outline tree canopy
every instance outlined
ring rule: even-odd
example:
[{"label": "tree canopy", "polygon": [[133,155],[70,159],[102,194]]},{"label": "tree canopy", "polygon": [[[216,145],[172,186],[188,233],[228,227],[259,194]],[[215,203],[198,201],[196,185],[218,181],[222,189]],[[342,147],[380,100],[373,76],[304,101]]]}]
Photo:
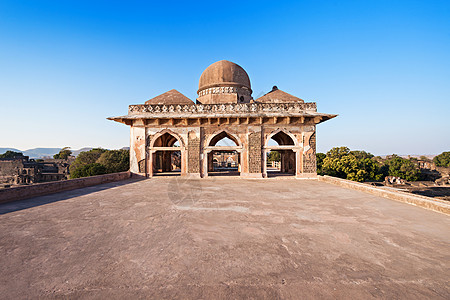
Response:
[{"label": "tree canopy", "polygon": [[277,151],[274,150],[270,151],[267,155],[267,159],[269,162],[276,161],[278,162],[281,161],[281,154]]},{"label": "tree canopy", "polygon": [[0,158],[11,158],[22,157],[24,156],[23,153],[19,152],[12,151],[8,150],[9,151],[4,152],[6,153],[0,154]]},{"label": "tree canopy", "polygon": [[415,181],[419,179],[420,171],[417,161],[402,158],[396,155],[393,155],[384,160],[379,157],[374,157],[373,154],[361,150],[352,151],[347,147],[336,147],[329,150],[326,154],[320,153],[316,153],[317,169],[318,174],[327,175],[360,182],[369,181],[378,181],[383,180],[385,176],[396,176],[409,181]]},{"label": "tree canopy", "polygon": [[63,147],[65,148],[61,149],[59,153],[54,155],[53,158],[56,159],[66,159],[72,154],[72,150],[71,152],[70,147]]},{"label": "tree canopy", "polygon": [[416,162],[409,159],[405,159],[394,154],[385,160],[385,165],[388,170],[388,176],[395,176],[410,181],[418,181],[420,174],[420,170]]},{"label": "tree canopy", "polygon": [[450,167],[450,151],[446,152],[444,152],[438,155],[433,158],[433,162],[437,165],[435,166],[446,167]]},{"label": "tree canopy", "polygon": [[129,170],[129,150],[108,150],[100,148],[96,148],[89,151],[81,152],[70,166],[70,177],[75,178],[106,174],[111,173],[127,171]]},{"label": "tree canopy", "polygon": [[383,175],[378,164],[372,159],[373,155],[364,151],[350,151],[350,149],[346,147],[334,147],[324,157],[322,153],[316,155],[318,161],[320,161],[320,172],[324,174],[337,177],[360,182],[375,180],[377,181],[383,178]]}]

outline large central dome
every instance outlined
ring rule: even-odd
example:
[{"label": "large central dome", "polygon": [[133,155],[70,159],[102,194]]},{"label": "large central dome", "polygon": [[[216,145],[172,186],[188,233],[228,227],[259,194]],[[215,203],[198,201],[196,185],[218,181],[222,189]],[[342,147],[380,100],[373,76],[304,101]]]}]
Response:
[{"label": "large central dome", "polygon": [[[245,70],[240,66],[232,62],[226,60],[222,60],[212,64],[208,67],[205,70],[200,76],[198,93],[203,103],[231,102],[247,102],[250,100],[252,91],[249,77]],[[217,95],[217,96],[210,96],[205,98],[204,96],[212,94]],[[236,94],[232,98],[230,94]],[[220,99],[219,99],[218,95],[221,94]],[[225,94],[228,94],[225,98]]]}]

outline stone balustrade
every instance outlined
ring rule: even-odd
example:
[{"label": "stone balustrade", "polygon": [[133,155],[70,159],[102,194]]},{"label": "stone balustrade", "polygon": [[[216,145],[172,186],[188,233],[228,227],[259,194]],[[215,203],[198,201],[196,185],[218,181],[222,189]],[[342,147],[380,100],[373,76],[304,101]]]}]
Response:
[{"label": "stone balustrade", "polygon": [[199,114],[208,114],[215,113],[213,114],[230,113],[260,113],[279,112],[294,113],[317,112],[316,102],[311,102],[309,103],[241,103],[219,104],[203,104],[181,105],[167,105],[163,104],[157,105],[129,105],[128,115],[144,114],[157,115],[165,114],[184,113],[182,114],[190,113],[198,115]]}]

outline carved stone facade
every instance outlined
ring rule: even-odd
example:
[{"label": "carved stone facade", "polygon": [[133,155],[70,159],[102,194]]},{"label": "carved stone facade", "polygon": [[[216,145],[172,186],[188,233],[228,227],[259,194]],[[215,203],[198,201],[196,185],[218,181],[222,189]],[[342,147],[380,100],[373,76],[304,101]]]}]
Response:
[{"label": "carved stone facade", "polygon": [[131,126],[130,167],[133,172],[151,177],[160,172],[164,173],[174,171],[183,176],[200,177],[207,177],[214,174],[213,159],[221,153],[231,153],[238,166],[236,173],[242,177],[262,178],[268,176],[267,156],[270,151],[278,151],[281,155],[281,172],[289,173],[299,178],[309,178],[316,176],[316,141],[315,126],[337,115],[318,113],[316,103],[306,103],[298,97],[293,96],[274,87],[271,92],[255,100],[251,97],[252,93],[248,76],[242,68],[230,62],[222,61],[209,66],[201,76],[196,104],[190,103],[184,95],[173,90],[149,100],[144,105],[129,105],[128,115],[108,118]]}]

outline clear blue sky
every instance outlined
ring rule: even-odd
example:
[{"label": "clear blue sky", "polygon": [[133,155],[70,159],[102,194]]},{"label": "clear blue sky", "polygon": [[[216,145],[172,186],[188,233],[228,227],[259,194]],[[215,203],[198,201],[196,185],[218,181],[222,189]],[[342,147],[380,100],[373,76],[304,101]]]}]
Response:
[{"label": "clear blue sky", "polygon": [[249,74],[255,98],[275,86],[308,101],[316,101],[320,112],[340,114],[337,118],[318,125],[318,151],[324,152],[335,146],[345,145],[353,149],[362,149],[377,154],[437,154],[450,148],[450,1],[397,1],[393,0],[323,1],[225,1],[194,2],[190,1],[156,1],[32,1],[0,0],[0,147],[13,147],[23,150],[36,147],[59,147],[70,146],[74,149],[89,146],[120,148],[129,144],[129,127],[110,121],[106,117],[126,114],[128,104],[137,104],[173,88],[194,100],[201,72],[213,62],[224,59],[239,63]]}]

